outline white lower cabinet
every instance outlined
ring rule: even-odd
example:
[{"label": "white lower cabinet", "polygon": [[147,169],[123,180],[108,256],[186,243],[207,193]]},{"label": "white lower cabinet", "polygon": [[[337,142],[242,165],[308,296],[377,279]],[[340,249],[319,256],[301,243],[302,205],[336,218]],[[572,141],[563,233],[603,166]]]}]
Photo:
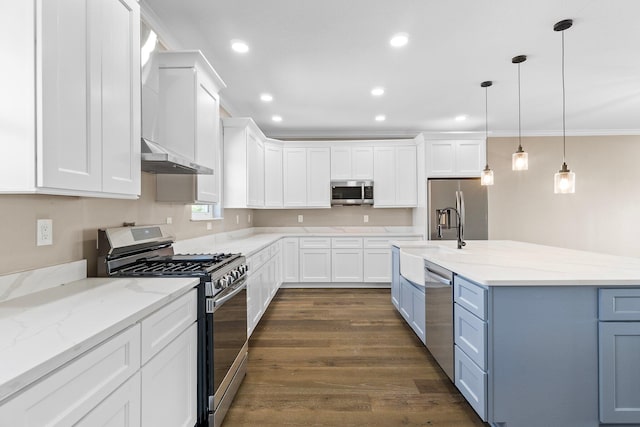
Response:
[{"label": "white lower cabinet", "polygon": [[331,249],[300,249],[299,259],[300,265],[300,282],[331,282]]},{"label": "white lower cabinet", "polygon": [[142,427],[193,427],[197,419],[197,402],[196,398],[197,386],[197,324],[192,322],[192,325],[152,358],[141,370],[142,386]]},{"label": "white lower cabinet", "polygon": [[363,282],[363,249],[332,249],[331,260],[332,258],[331,277],[332,282]]},{"label": "white lower cabinet", "polygon": [[290,238],[284,238],[282,241],[282,282],[299,282],[299,238],[295,237]]},{"label": "white lower cabinet", "polygon": [[[283,259],[282,255],[284,251],[281,247],[281,241],[276,241],[268,247],[263,249],[249,258],[247,263],[252,266],[247,277],[247,328],[248,336],[250,336],[264,314],[267,310],[270,303],[282,283],[282,279]],[[296,249],[297,255],[297,244]]]},{"label": "white lower cabinet", "polygon": [[78,423],[73,427],[134,427],[139,425],[141,413],[141,386],[140,373],[138,372],[103,401]]},{"label": "white lower cabinet", "polygon": [[24,427],[59,426],[67,426],[74,425],[93,410],[128,378],[137,372],[140,366],[140,325],[136,324],[64,366],[0,406],[0,426]]},{"label": "white lower cabinet", "polygon": [[364,276],[363,278],[364,282],[377,283],[386,283],[391,282],[391,265],[390,261],[391,257],[391,249],[364,249],[363,264],[364,262]]}]

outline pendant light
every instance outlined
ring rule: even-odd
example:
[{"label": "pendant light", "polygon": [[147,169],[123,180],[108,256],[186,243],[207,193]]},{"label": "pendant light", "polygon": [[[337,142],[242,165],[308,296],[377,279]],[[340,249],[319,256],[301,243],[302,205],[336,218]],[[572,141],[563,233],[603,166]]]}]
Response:
[{"label": "pendant light", "polygon": [[572,26],[573,22],[571,19],[566,19],[558,22],[553,27],[554,31],[561,32],[562,36],[562,88],[563,126],[563,163],[560,170],[554,176],[554,193],[559,194],[568,194],[575,193],[575,174],[568,169],[565,159],[566,155],[566,136],[565,113],[565,77],[564,54],[564,31],[568,29]]},{"label": "pendant light", "polygon": [[517,64],[518,68],[518,130],[519,128],[518,141],[519,143],[517,151],[512,155],[512,170],[519,171],[528,170],[528,154],[523,150],[521,142],[521,94],[520,87],[521,89],[520,78],[520,64],[528,58],[524,55],[520,55],[512,58],[512,63]]},{"label": "pendant light", "polygon": [[488,91],[488,87],[492,86],[492,81],[485,81],[481,83],[481,87],[485,88],[485,130],[486,134],[485,141],[485,155],[486,165],[484,169],[481,173],[481,185],[485,186],[494,185],[494,175],[493,171],[489,168],[488,161]]}]

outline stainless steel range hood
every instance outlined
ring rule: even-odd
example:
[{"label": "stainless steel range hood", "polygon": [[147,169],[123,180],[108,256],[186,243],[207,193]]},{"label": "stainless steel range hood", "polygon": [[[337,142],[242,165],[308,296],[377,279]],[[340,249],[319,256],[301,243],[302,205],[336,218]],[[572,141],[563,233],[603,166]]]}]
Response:
[{"label": "stainless steel range hood", "polygon": [[145,138],[141,138],[141,161],[142,171],[160,174],[187,174],[192,175],[196,174],[207,175],[211,175],[215,172],[211,168],[197,164],[182,156]]}]

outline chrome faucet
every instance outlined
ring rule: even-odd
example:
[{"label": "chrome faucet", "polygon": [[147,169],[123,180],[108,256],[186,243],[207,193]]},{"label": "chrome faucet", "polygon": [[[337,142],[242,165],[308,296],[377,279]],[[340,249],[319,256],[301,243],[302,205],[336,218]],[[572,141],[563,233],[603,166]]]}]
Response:
[{"label": "chrome faucet", "polygon": [[457,217],[457,249],[463,249],[461,248],[467,244],[463,240],[464,231],[459,211],[455,208],[451,207],[441,209],[437,209],[436,211],[438,223],[437,228],[437,237],[442,239],[442,228],[451,228],[450,223],[450,214],[453,210]]}]

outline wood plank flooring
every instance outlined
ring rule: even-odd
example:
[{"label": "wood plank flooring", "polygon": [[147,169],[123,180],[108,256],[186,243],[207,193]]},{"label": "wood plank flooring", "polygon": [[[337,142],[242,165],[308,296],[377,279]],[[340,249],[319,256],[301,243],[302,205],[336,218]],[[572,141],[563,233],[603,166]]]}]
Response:
[{"label": "wood plank flooring", "polygon": [[261,426],[385,426],[485,426],[391,304],[389,289],[280,289],[250,339],[248,371],[222,427]]}]

